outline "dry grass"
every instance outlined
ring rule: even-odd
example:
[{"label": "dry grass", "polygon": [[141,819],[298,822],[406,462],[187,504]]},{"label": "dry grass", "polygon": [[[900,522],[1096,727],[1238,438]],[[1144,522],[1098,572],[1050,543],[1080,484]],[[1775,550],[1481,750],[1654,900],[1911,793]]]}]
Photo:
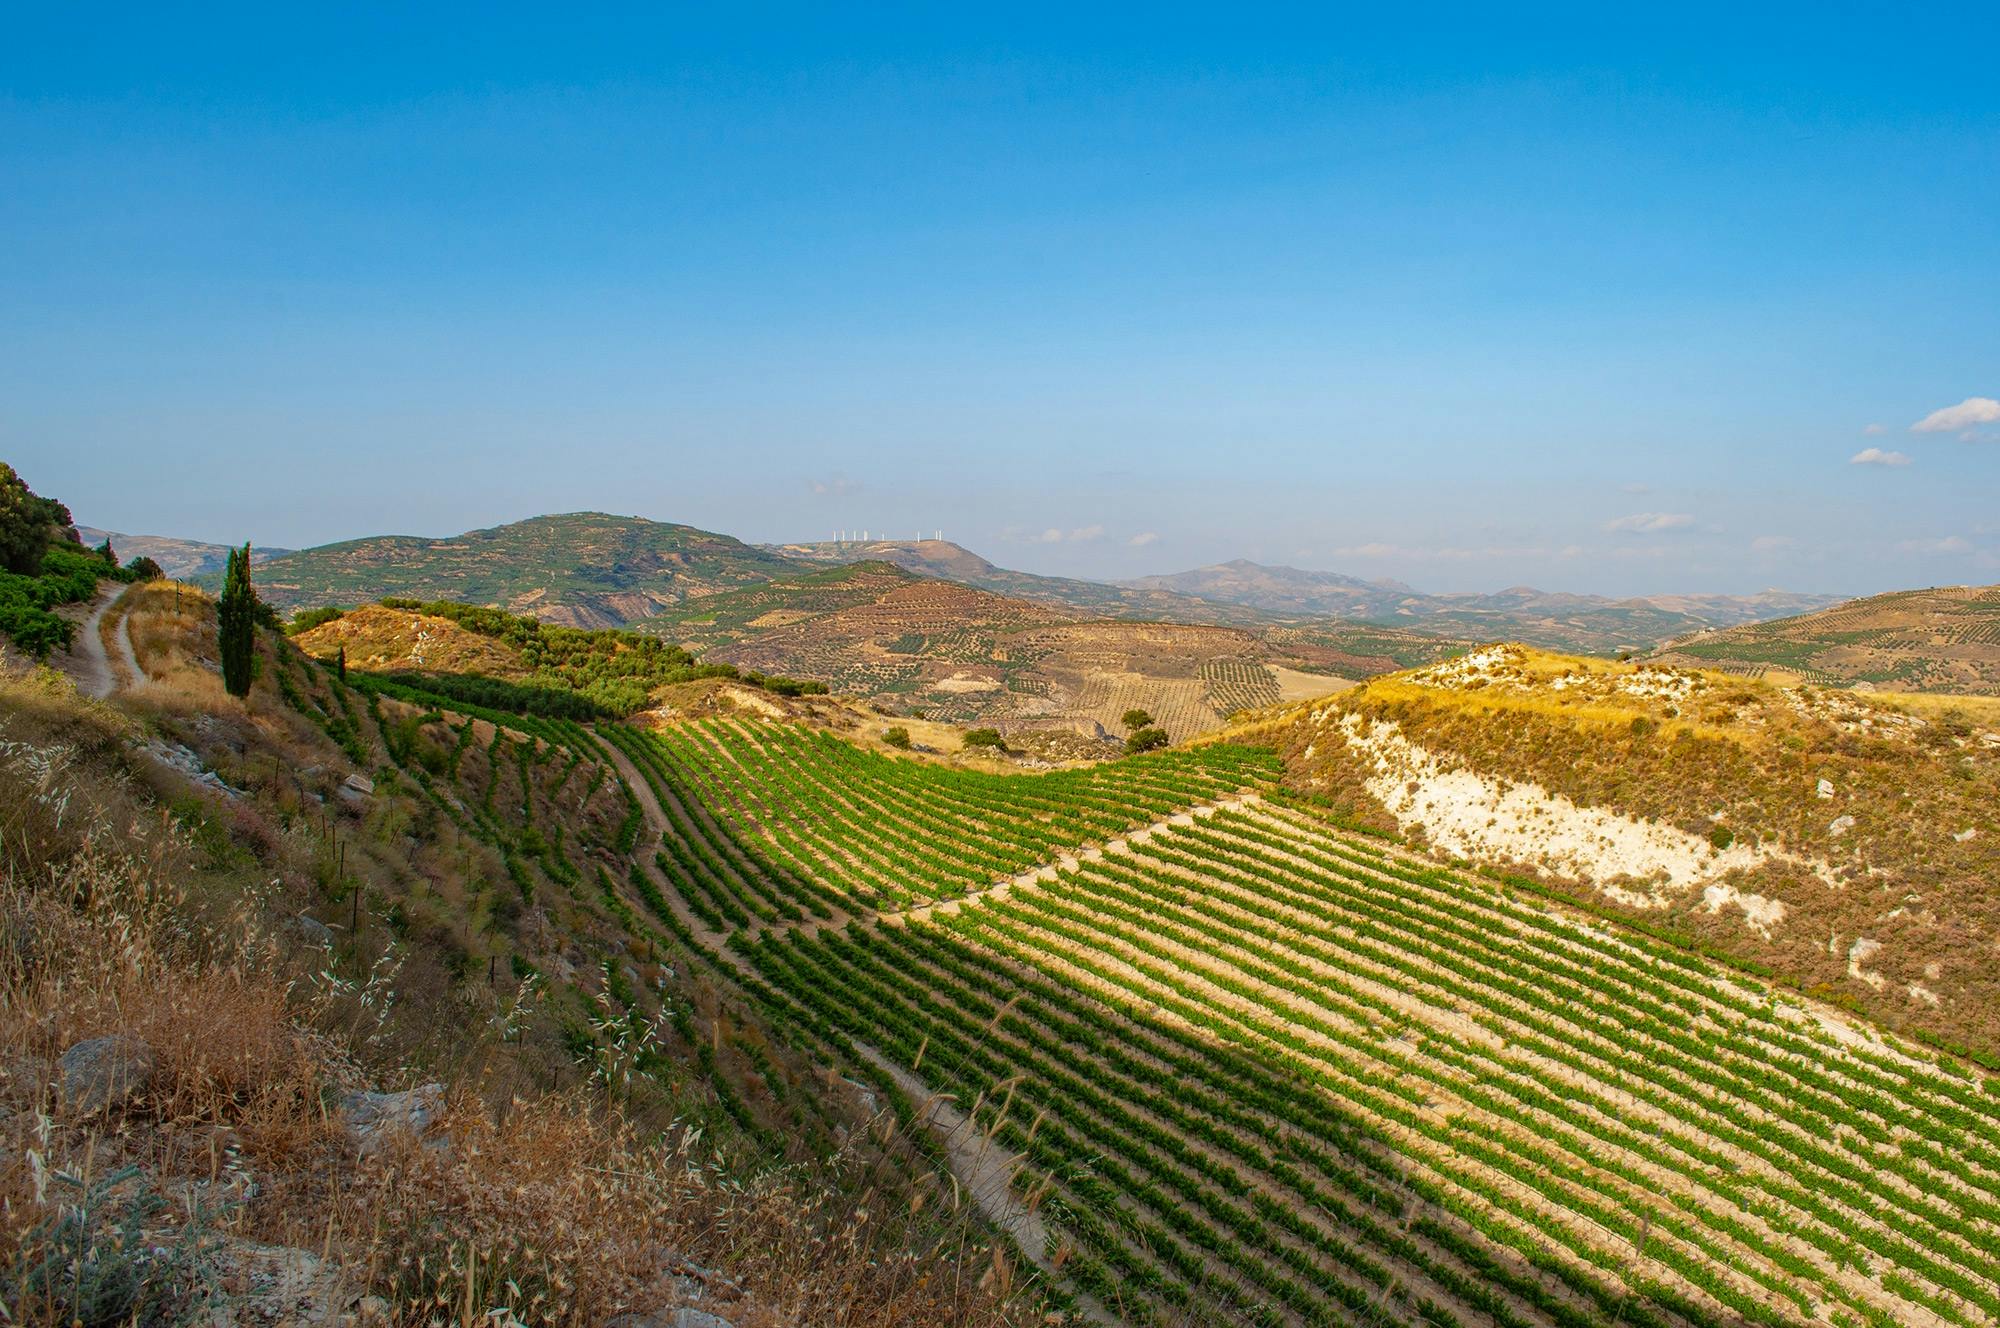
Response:
[{"label": "dry grass", "polygon": [[[1711,907],[1699,889],[1670,905],[1667,923],[1676,934],[1895,1026],[1993,1057],[2000,1055],[2000,976],[1991,959],[2000,939],[2000,910],[1991,887],[2000,862],[2000,711],[1957,697],[1884,696],[1816,688],[1792,688],[1715,673],[1569,658],[1507,646],[1412,674],[1371,680],[1349,692],[1260,721],[1254,732],[1285,749],[1293,782],[1354,823],[1423,838],[1423,824],[1400,824],[1367,788],[1375,769],[1339,735],[1343,717],[1389,726],[1450,769],[1462,769],[1694,835],[1782,849],[1784,857],[1732,875],[1726,885],[1784,903],[1787,919],[1768,936],[1748,930],[1740,913]],[[1594,882],[1546,881],[1592,907],[1606,905]],[[1877,947],[1864,974],[1849,967],[1848,950],[1863,939]]]},{"label": "dry grass", "polygon": [[[674,1123],[660,1091],[627,1117],[596,1082],[536,1095],[507,1035],[467,1018],[466,997],[427,956],[421,901],[441,925],[464,926],[453,900],[413,898],[408,940],[307,948],[291,920],[315,901],[310,838],[286,827],[256,798],[215,812],[241,850],[218,854],[199,826],[155,803],[149,771],[127,752],[140,730],[119,708],[79,701],[65,679],[44,671],[0,677],[0,1301],[13,1323],[175,1323],[201,1311],[285,1321],[303,1308],[267,1305],[247,1278],[257,1259],[306,1251],[324,1260],[308,1291],[331,1314],[375,1295],[378,1321],[598,1324],[616,1312],[699,1301],[736,1324],[933,1325],[984,1328],[1038,1317],[1008,1300],[1009,1268],[977,1235],[973,1215],[901,1180],[911,1141],[857,1131],[842,1156],[747,1175],[725,1166],[704,1131]],[[336,1110],[345,1092],[372,1083],[398,1086],[443,1077],[449,1105],[430,1134],[363,1161]],[[200,622],[176,622],[169,588],[150,588],[133,631],[154,681],[145,700],[172,715],[206,710],[206,693],[181,682],[202,674]],[[158,1063],[142,1092],[107,1111],[85,1115],[61,1093],[59,1057],[78,1041],[115,1034],[143,1039]],[[231,712],[240,733],[288,736],[254,701]],[[432,1054],[442,1032],[454,1046],[448,1062]]]}]

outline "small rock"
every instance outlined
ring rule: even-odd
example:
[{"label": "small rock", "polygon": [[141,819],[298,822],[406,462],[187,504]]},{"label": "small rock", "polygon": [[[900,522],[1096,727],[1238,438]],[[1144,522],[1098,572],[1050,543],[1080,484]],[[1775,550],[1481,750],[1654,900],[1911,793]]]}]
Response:
[{"label": "small rock", "polygon": [[123,1034],[77,1042],[64,1053],[60,1062],[64,1100],[74,1109],[88,1115],[122,1102],[143,1091],[149,1085],[157,1065],[154,1051],[143,1039]]},{"label": "small rock", "polygon": [[300,914],[294,920],[292,930],[308,945],[323,949],[332,947],[334,940],[334,933],[327,925],[304,914]]},{"label": "small rock", "polygon": [[1834,820],[1829,826],[1828,832],[1830,837],[1841,837],[1853,828],[1856,823],[1856,818],[1852,815],[1842,815]]},{"label": "small rock", "polygon": [[1976,828],[1967,828],[1959,832],[1954,833],[1952,837],[1954,842],[1961,843],[1967,842],[1975,838],[1977,834]]},{"label": "small rock", "polygon": [[442,1085],[431,1083],[397,1093],[356,1092],[348,1095],[341,1104],[340,1113],[346,1130],[364,1158],[380,1151],[399,1135],[421,1137],[435,1121],[444,1106]]},{"label": "small rock", "polygon": [[1835,785],[1829,780],[1821,777],[1817,784],[1817,798],[1824,800],[1831,800],[1835,795]]},{"label": "small rock", "polygon": [[343,782],[342,787],[363,795],[372,795],[375,791],[374,781],[356,772],[348,776]]}]

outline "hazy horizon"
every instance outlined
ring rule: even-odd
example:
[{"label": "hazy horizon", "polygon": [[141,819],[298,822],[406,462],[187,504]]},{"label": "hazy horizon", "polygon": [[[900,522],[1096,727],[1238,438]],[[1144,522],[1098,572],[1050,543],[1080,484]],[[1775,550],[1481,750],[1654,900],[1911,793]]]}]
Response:
[{"label": "hazy horizon", "polygon": [[0,81],[0,456],[90,524],[136,533],[299,546],[378,534],[448,535],[548,512],[621,509],[765,542],[934,530],[1007,568],[1114,580],[1242,558],[1446,590],[1848,593],[2000,579],[2000,97],[1988,68],[2000,14],[1971,5],[1827,22],[1819,9],[1686,8],[1661,21],[1588,9],[1519,14],[1145,16],[769,10],[551,20],[532,11],[432,8],[414,15],[34,11],[15,18]]}]

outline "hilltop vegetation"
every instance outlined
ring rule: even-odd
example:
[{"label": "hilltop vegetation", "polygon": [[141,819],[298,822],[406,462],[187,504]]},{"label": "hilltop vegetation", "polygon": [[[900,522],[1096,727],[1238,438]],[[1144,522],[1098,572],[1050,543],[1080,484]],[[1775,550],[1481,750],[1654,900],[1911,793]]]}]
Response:
[{"label": "hilltop vegetation", "polygon": [[349,612],[327,609],[304,611],[294,625],[299,646],[320,659],[344,658],[348,667],[380,674],[392,682],[478,706],[507,711],[579,719],[628,715],[650,706],[661,688],[702,678],[727,677],[791,696],[824,691],[824,685],[744,672],[727,663],[700,663],[688,652],[654,637],[610,629],[589,630],[557,626],[475,605],[393,598]]},{"label": "hilltop vegetation", "polygon": [[2000,696],[2000,586],[1935,588],[1874,596],[1805,615],[1704,634],[1668,646],[1657,655],[1664,662],[1713,668],[1752,677],[1775,673],[1835,686],[1863,684],[1889,690]]},{"label": "hilltop vegetation", "polygon": [[94,550],[83,547],[64,503],[35,494],[10,465],[0,461],[0,632],[15,648],[39,659],[71,644],[75,621],[57,612],[61,606],[84,603],[96,596],[99,580],[130,581],[159,573],[157,568],[143,558],[122,569],[109,542]]},{"label": "hilltop vegetation", "polygon": [[1534,876],[1586,904],[1756,965],[1818,995],[1990,1055],[2000,1053],[2000,984],[1991,957],[2000,938],[2000,909],[1990,885],[2000,874],[2000,713],[1989,703],[1867,697],[1648,664],[1624,665],[1495,647],[1416,673],[1375,679],[1265,729],[1287,752],[1293,781],[1352,819],[1463,859]]},{"label": "hilltop vegetation", "polygon": [[283,611],[396,597],[452,601],[491,606],[552,623],[580,627],[614,627],[651,616],[689,598],[770,578],[792,570],[785,560],[731,538],[686,526],[594,513],[542,516],[445,539],[394,536],[346,541],[272,558],[258,570],[264,596]]}]

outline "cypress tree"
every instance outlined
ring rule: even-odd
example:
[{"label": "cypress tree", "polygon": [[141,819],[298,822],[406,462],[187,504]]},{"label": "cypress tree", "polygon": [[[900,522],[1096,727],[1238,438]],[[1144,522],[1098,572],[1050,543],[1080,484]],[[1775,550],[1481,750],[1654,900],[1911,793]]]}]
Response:
[{"label": "cypress tree", "polygon": [[229,553],[223,589],[218,604],[219,643],[225,688],[232,696],[245,697],[250,692],[254,662],[254,632],[257,604],[250,578],[250,547],[247,543],[240,549],[232,549]]},{"label": "cypress tree", "polygon": [[338,647],[336,663],[337,675],[340,681],[345,683],[347,674],[347,664],[344,643]]}]

